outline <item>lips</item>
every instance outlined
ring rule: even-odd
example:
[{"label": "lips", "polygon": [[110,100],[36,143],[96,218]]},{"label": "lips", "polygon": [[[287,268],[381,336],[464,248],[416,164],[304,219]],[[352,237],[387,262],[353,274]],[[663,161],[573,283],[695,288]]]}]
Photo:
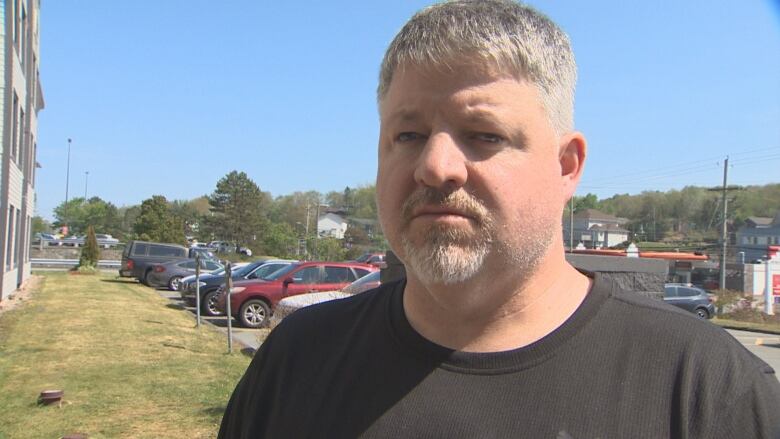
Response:
[{"label": "lips", "polygon": [[458,209],[442,206],[424,206],[413,210],[411,217],[412,220],[419,217],[430,216],[440,217],[453,216],[462,217],[476,221],[475,214]]}]

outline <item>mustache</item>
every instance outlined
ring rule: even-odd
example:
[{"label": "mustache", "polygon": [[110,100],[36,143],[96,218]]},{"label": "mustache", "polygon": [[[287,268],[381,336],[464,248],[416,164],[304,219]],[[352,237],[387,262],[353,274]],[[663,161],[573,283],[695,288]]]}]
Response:
[{"label": "mustache", "polygon": [[416,210],[425,206],[435,206],[440,208],[451,209],[465,214],[472,218],[479,225],[486,225],[490,223],[489,211],[478,198],[461,189],[447,193],[431,187],[424,187],[413,192],[404,203],[402,207],[402,219],[405,226],[410,223]]}]

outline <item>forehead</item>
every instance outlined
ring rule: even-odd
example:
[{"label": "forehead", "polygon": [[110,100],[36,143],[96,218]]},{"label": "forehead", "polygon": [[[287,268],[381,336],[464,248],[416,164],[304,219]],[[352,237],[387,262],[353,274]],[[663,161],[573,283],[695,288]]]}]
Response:
[{"label": "forehead", "polygon": [[435,107],[447,106],[461,110],[475,116],[504,108],[515,107],[519,104],[528,107],[541,108],[539,97],[535,87],[524,79],[518,79],[507,74],[501,74],[492,69],[465,66],[446,70],[414,67],[407,67],[396,71],[386,93],[379,102],[380,115],[383,123],[393,120],[407,120],[418,117],[421,112],[429,112]]}]

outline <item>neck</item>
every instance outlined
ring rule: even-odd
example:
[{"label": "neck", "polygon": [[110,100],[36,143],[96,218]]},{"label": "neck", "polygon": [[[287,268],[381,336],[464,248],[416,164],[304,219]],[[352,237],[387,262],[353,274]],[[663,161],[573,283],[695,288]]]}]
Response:
[{"label": "neck", "polygon": [[509,267],[486,267],[475,277],[465,282],[451,285],[424,285],[410,271],[407,275],[407,283],[404,293],[404,310],[412,327],[424,337],[440,345],[457,350],[475,352],[497,352],[526,346],[554,331],[573,314],[582,302],[590,288],[591,280],[566,263],[563,251],[550,251],[530,275],[519,275]]}]

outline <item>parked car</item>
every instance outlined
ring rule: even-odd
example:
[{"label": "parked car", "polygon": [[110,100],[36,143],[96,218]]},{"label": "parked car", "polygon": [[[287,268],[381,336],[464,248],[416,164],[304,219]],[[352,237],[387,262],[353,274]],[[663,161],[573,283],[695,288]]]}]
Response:
[{"label": "parked car", "polygon": [[[224,269],[211,274],[205,275],[201,275],[200,280],[201,311],[204,315],[213,316],[223,315],[224,313],[217,308],[218,289],[224,284],[225,280]],[[231,277],[234,281],[243,280],[262,279],[283,268],[295,262],[290,260],[268,260],[262,259],[247,264],[242,267],[233,264]],[[194,275],[183,280],[180,292],[181,297],[193,305],[196,303],[196,286]]]},{"label": "parked car", "polygon": [[251,328],[259,328],[267,325],[272,312],[278,301],[285,297],[306,293],[338,290],[345,287],[356,280],[378,270],[376,267],[367,264],[343,262],[302,262],[290,265],[261,280],[247,280],[235,282],[232,290],[229,295],[224,294],[224,288],[220,289],[222,293],[218,299],[218,308],[224,312],[226,308],[227,296],[229,296],[232,316],[237,318],[240,325]]},{"label": "parked car", "polygon": [[214,261],[219,262],[219,260],[215,254],[207,247],[190,247],[189,251],[190,255],[194,258],[196,254],[200,255],[201,259],[206,259]]},{"label": "parked car", "polygon": [[380,277],[381,271],[376,271],[360,278],[343,288],[341,291],[348,294],[357,294],[379,287],[381,284]]},{"label": "parked car", "polygon": [[208,246],[210,249],[216,253],[235,253],[238,247],[234,244],[226,241],[211,241]]},{"label": "parked car", "polygon": [[109,234],[95,234],[98,245],[102,247],[107,248],[118,245],[120,241]]},{"label": "parked car", "polygon": [[60,245],[77,247],[83,245],[85,241],[85,237],[83,236],[71,235],[60,240],[61,244]]},{"label": "parked car", "polygon": [[55,246],[60,245],[60,240],[55,235],[47,233],[36,233],[33,240],[33,244],[39,244],[47,246]]},{"label": "parked car", "polygon": [[[181,282],[184,277],[195,273],[197,264],[196,259],[187,259],[185,260],[173,261],[161,264],[154,265],[146,280],[148,285],[154,287],[159,287],[164,286],[173,291],[178,291],[181,286]],[[209,259],[201,259],[200,264],[201,270],[205,273],[210,273],[223,268],[222,264]]]},{"label": "parked car", "polygon": [[364,263],[368,264],[373,265],[379,268],[383,268],[386,267],[385,257],[385,253],[375,252],[369,252],[365,253],[356,259],[355,262]]},{"label": "parked car", "polygon": [[701,319],[707,319],[711,318],[715,315],[714,296],[712,296],[703,289],[694,286],[690,284],[674,283],[665,283],[664,302],[668,303],[693,313]]},{"label": "parked car", "polygon": [[152,272],[154,265],[156,265],[175,260],[183,260],[195,257],[195,252],[180,245],[168,243],[158,243],[139,241],[129,241],[125,247],[122,254],[121,265],[119,271],[120,276],[125,277],[134,277],[143,283],[148,285],[148,276]]}]

